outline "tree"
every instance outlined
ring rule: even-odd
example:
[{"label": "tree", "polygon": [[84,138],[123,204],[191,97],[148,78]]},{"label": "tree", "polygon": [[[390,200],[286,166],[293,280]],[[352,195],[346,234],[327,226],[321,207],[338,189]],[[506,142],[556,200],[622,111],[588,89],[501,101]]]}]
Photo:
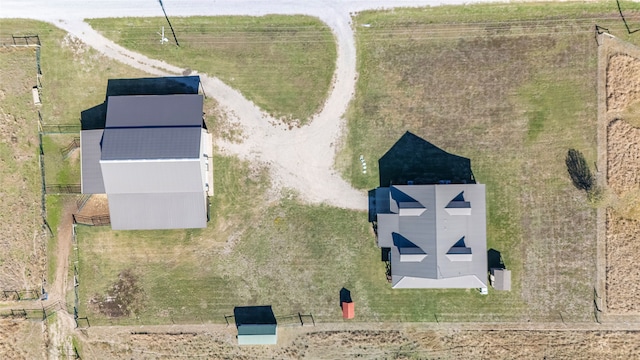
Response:
[{"label": "tree", "polygon": [[583,154],[579,151],[574,149],[569,149],[565,160],[568,172],[574,185],[579,189],[581,189],[590,192],[595,189],[594,182],[594,178],[588,166]]}]

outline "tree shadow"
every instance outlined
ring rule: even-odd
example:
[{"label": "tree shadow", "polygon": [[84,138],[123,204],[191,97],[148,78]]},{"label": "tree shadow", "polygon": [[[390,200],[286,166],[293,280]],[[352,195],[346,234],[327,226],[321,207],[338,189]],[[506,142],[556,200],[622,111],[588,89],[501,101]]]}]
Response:
[{"label": "tree shadow", "polygon": [[380,186],[385,187],[396,185],[413,184],[417,185],[436,184],[476,184],[471,168],[470,159],[448,153],[425,140],[407,131],[379,160]]}]

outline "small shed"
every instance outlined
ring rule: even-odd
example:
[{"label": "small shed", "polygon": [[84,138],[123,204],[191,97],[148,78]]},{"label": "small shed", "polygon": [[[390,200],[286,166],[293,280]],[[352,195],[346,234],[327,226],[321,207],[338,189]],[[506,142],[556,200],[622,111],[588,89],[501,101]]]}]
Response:
[{"label": "small shed", "polygon": [[249,306],[245,307],[234,307],[234,316],[238,332],[238,345],[252,345],[277,344],[277,322],[271,306]]},{"label": "small shed", "polygon": [[346,302],[342,302],[343,318],[346,319],[351,319],[355,317],[354,303],[350,301],[348,302],[344,301]]},{"label": "small shed", "polygon": [[506,269],[491,268],[491,274],[490,278],[492,286],[497,290],[511,291],[511,271]]}]

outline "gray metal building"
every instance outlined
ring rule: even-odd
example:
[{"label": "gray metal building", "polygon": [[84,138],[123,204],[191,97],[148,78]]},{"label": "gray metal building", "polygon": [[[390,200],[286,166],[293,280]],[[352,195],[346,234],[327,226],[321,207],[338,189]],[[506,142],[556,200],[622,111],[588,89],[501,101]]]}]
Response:
[{"label": "gray metal building", "polygon": [[207,196],[213,194],[212,170],[212,137],[203,125],[203,96],[196,94],[173,94],[169,95],[146,95],[112,96],[107,98],[105,129],[83,130],[81,134],[82,174],[82,193],[107,193],[112,228],[116,230],[193,228],[206,228],[207,216]]},{"label": "gray metal building", "polygon": [[400,185],[378,188],[375,193],[378,234],[378,246],[390,249],[392,288],[478,288],[487,289],[486,209],[484,184],[448,184],[446,185]]}]

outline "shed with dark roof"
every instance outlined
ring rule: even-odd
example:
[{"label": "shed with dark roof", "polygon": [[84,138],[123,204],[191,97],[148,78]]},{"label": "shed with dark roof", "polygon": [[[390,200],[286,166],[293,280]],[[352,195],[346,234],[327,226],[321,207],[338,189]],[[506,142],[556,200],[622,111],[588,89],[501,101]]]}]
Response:
[{"label": "shed with dark roof", "polygon": [[234,307],[234,316],[238,332],[238,345],[252,345],[277,344],[277,322],[271,306],[248,306],[244,307]]}]

